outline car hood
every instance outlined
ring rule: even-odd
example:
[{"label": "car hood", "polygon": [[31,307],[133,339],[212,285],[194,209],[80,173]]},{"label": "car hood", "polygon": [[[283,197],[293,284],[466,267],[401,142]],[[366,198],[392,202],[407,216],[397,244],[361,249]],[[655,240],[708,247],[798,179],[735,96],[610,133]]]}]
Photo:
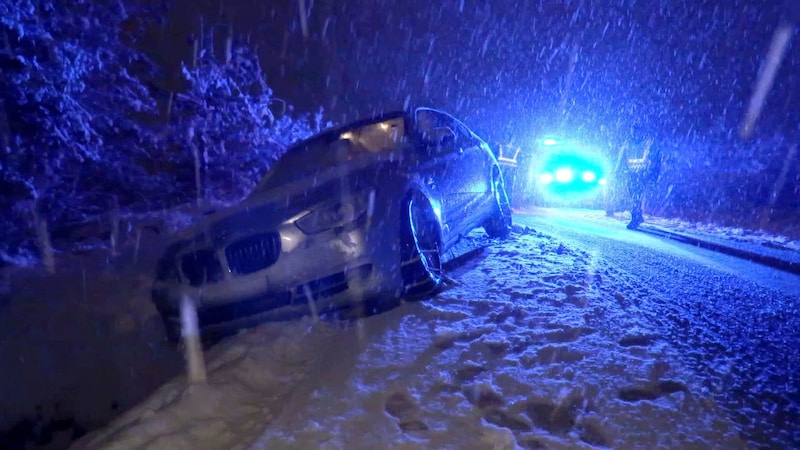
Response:
[{"label": "car hood", "polygon": [[296,219],[300,215],[319,204],[337,199],[352,192],[385,186],[393,180],[404,179],[399,161],[373,161],[354,165],[335,167],[319,172],[314,176],[306,177],[267,191],[253,193],[239,204],[214,211],[177,235],[173,242],[181,248],[189,245],[194,242],[219,246],[236,237],[275,228],[288,221]]}]

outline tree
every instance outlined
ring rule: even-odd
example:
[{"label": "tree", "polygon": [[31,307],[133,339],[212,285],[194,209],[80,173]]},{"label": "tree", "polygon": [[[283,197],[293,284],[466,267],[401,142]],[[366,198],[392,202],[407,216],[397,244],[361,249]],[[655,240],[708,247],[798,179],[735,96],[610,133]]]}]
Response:
[{"label": "tree", "polygon": [[121,0],[106,3],[87,0],[0,0],[0,187],[3,193],[0,207],[15,213],[0,220],[1,256],[21,252],[25,246],[7,247],[22,237],[36,243],[46,268],[54,270],[55,263],[50,239],[52,223],[77,222],[100,216],[111,231],[112,253],[120,210],[131,207],[146,212],[178,205],[194,197],[233,200],[247,193],[270,165],[293,142],[323,128],[322,114],[299,117],[268,88],[258,60],[251,48],[234,42],[229,33],[223,58],[214,57],[211,41],[197,39],[195,59],[182,67],[186,90],[172,94],[166,129],[158,133],[142,124],[155,113],[152,86],[141,82],[154,76],[157,68],[133,45],[145,17]]},{"label": "tree", "polygon": [[194,172],[194,190],[199,204],[208,199],[235,200],[250,192],[258,180],[291,143],[307,137],[330,124],[323,124],[321,111],[312,116],[292,117],[292,108],[276,97],[266,83],[258,58],[252,48],[233,40],[232,31],[228,33],[222,58],[214,54],[213,39],[206,39],[203,35],[195,41],[195,59],[189,64],[184,64],[181,69],[188,89],[176,95],[171,114],[170,141],[174,148],[187,150],[172,153],[180,166],[190,157]]},{"label": "tree", "polygon": [[129,46],[120,31],[130,14],[122,2],[93,2],[89,0],[0,0],[0,44],[2,48],[0,90],[8,124],[0,161],[0,173],[7,192],[6,207],[13,203],[21,221],[33,229],[46,267],[52,271],[55,265],[49,234],[49,223],[55,220],[65,220],[86,214],[97,183],[92,179],[82,179],[85,175],[93,176],[118,167],[121,161],[135,157],[149,134],[136,121],[136,114],[151,111],[154,106],[147,89],[131,71],[135,67],[148,67],[145,58]]}]

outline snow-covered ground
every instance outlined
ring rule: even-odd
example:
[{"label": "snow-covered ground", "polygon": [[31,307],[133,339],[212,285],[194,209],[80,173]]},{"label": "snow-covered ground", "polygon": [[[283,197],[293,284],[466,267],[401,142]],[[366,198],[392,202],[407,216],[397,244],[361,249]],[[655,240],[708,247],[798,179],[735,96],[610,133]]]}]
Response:
[{"label": "snow-covered ground", "polygon": [[[143,406],[135,405],[182,370],[182,355],[163,340],[161,326],[149,299],[149,288],[155,256],[161,251],[164,236],[144,233],[135,259],[134,233],[127,236],[121,254],[110,260],[105,249],[74,256],[59,254],[60,271],[54,276],[32,269],[5,269],[0,292],[0,384],[5,387],[0,402],[0,430],[6,430],[23,416],[35,416],[34,406],[41,405],[42,418],[32,424],[37,431],[61,417],[74,417],[80,426],[92,429],[117,416],[116,421],[79,444],[93,449],[111,443],[124,449],[132,436],[162,444],[169,439],[188,439],[190,448],[226,448],[225,433],[213,430],[229,429],[234,447],[302,448],[312,440],[314,448],[361,447],[384,441],[411,448],[484,446],[481,439],[504,434],[495,427],[505,425],[522,447],[553,441],[548,446],[611,442],[623,447],[665,439],[684,439],[680,433],[712,439],[734,439],[725,417],[677,360],[675,352],[628,308],[636,304],[637,288],[622,273],[577,250],[560,247],[558,240],[521,229],[509,243],[492,243],[483,255],[451,274],[458,283],[430,301],[403,305],[393,310],[350,323],[271,323],[222,343],[207,354],[212,370],[209,385],[187,387],[183,378],[173,379]],[[649,217],[646,222],[671,230],[786,249],[800,249],[798,241],[756,232]],[[608,219],[602,211],[574,211],[597,220],[626,221],[624,213]],[[35,448],[65,449],[70,429],[49,445]],[[207,418],[181,425],[187,410]],[[208,439],[184,431],[198,427],[215,435]],[[486,244],[477,232],[465,246]],[[639,396],[659,398],[629,402]]]},{"label": "snow-covered ground", "polygon": [[[304,321],[266,324],[217,344],[207,353],[208,383],[191,385],[180,375],[141,403],[76,443],[76,449],[238,449],[373,449],[434,449],[584,448],[610,446],[616,448],[745,448],[728,418],[695,376],[681,365],[678,353],[636,313],[637,289],[620,271],[604,266],[596,258],[529,229],[518,229],[509,242],[491,245],[452,273],[455,284],[429,301],[403,304],[383,313],[352,321]],[[477,232],[468,239],[475,245],[488,244]]]},{"label": "snow-covered ground", "polygon": [[[769,233],[764,231],[747,229],[739,227],[730,227],[708,223],[696,223],[674,218],[667,218],[645,215],[645,222],[671,231],[701,237],[707,236],[716,239],[724,239],[734,242],[757,244],[767,247],[796,251],[800,251],[800,240],[794,240],[788,237]],[[631,216],[627,213],[619,213],[610,217],[605,215],[604,211],[594,211],[582,210],[583,215],[601,220],[628,221]]]}]

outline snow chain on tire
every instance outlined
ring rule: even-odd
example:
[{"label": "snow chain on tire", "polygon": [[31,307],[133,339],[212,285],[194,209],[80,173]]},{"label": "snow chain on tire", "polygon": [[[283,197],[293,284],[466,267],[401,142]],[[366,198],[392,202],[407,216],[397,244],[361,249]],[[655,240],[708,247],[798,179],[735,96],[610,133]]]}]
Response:
[{"label": "snow chain on tire", "polygon": [[[405,204],[401,237],[401,274],[403,282],[403,297],[408,300],[419,300],[437,291],[442,284],[441,249],[436,222],[431,220],[421,224],[418,215],[428,213],[420,208],[422,201],[411,197]],[[429,265],[433,264],[433,268],[426,266],[426,256]],[[425,229],[415,229],[420,225],[424,225]]]}]

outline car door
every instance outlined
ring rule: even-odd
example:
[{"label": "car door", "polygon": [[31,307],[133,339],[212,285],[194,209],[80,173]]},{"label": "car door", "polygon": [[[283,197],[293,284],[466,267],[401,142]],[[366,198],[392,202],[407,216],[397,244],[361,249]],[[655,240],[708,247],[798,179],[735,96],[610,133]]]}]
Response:
[{"label": "car door", "polygon": [[488,155],[482,141],[461,122],[453,118],[457,135],[457,147],[461,155],[461,168],[458,172],[460,180],[457,205],[460,209],[456,215],[459,222],[460,228],[473,226],[472,219],[484,209],[487,198],[491,198],[491,158],[487,158]]},{"label": "car door", "polygon": [[458,206],[463,200],[464,189],[462,185],[464,177],[462,172],[465,154],[459,145],[455,124],[452,118],[438,111],[426,108],[421,108],[415,111],[415,127],[423,148],[421,151],[425,152],[425,162],[418,166],[419,174],[427,189],[437,195],[441,203],[441,216],[444,227],[443,233],[449,237],[453,228],[458,226],[459,220],[458,214],[462,208]]}]

